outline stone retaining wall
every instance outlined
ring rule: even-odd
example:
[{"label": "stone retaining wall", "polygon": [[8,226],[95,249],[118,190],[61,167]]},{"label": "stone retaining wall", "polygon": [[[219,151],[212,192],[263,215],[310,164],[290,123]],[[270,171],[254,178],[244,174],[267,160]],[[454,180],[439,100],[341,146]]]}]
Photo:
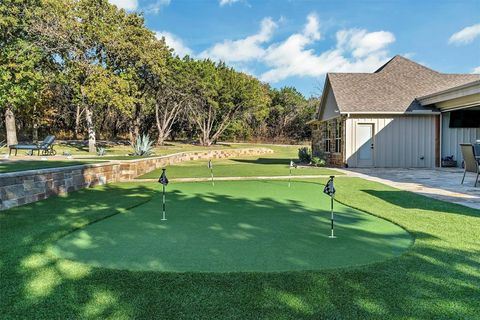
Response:
[{"label": "stone retaining wall", "polygon": [[244,149],[215,150],[192,152],[184,152],[165,156],[126,161],[114,161],[106,163],[79,165],[66,167],[6,173],[0,174],[0,211],[13,207],[41,200],[52,196],[102,184],[131,180],[138,176],[158,168],[172,164],[187,161],[207,159],[216,159],[243,156],[249,156],[272,153],[272,149],[264,148],[248,148]]},{"label": "stone retaining wall", "polygon": [[162,157],[158,157],[134,160],[123,162],[120,165],[120,170],[121,180],[130,180],[153,170],[177,163],[181,162],[208,159],[217,159],[256,155],[269,153],[273,153],[272,149],[264,148],[246,148],[244,149],[235,149],[219,150],[188,152],[184,152]]}]

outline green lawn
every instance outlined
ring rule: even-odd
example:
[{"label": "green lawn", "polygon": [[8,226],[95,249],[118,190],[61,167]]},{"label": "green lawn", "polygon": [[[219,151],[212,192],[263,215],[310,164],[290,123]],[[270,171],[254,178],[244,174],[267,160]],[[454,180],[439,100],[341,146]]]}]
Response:
[{"label": "green lawn", "polygon": [[[213,171],[215,177],[233,177],[244,176],[248,177],[261,176],[289,176],[289,166],[290,160],[287,158],[268,158],[264,156],[260,156],[259,158],[225,159],[213,161]],[[207,167],[207,161],[192,161],[170,166],[167,167],[168,178],[193,178],[210,177],[210,171]],[[292,169],[292,175],[296,176],[307,175],[340,175],[341,173],[337,171],[325,168],[304,167],[302,168]],[[147,179],[158,178],[161,173],[161,169],[157,169],[138,177],[140,179]]]},{"label": "green lawn", "polygon": [[0,173],[12,172],[29,170],[50,168],[71,166],[92,163],[97,163],[100,161],[93,161],[87,160],[83,161],[77,160],[29,160],[23,161],[24,160],[20,161],[0,162]]},{"label": "green lawn", "polygon": [[[53,251],[59,256],[99,267],[134,270],[222,272],[256,271],[260,272],[310,270],[366,264],[381,261],[399,255],[411,245],[412,239],[407,232],[395,224],[340,204],[336,204],[338,239],[330,240],[330,198],[322,193],[323,184],[308,182],[293,182],[289,189],[287,181],[220,181],[214,187],[209,183],[184,183],[172,185],[168,190],[167,204],[168,210],[168,220],[162,222],[160,213],[162,205],[160,196],[145,204],[132,209],[125,214],[120,214],[91,225],[70,234],[54,246]],[[155,188],[155,184],[150,184],[148,188]]]},{"label": "green lawn", "polygon": [[[158,185],[134,183],[117,184],[85,190],[5,211],[0,213],[0,232],[2,244],[0,248],[0,311],[3,319],[34,318],[42,319],[89,318],[130,319],[135,318],[182,319],[480,319],[480,211],[402,191],[380,184],[355,178],[337,179],[337,200],[344,204],[389,220],[407,229],[415,238],[415,244],[402,255],[382,262],[362,266],[313,271],[216,273],[137,271],[107,269],[56,257],[52,252],[60,239],[74,232],[86,231],[85,226],[113,215],[128,215],[128,208],[154,205],[158,197]],[[258,199],[237,206],[273,206],[304,206],[303,202],[275,197],[270,202],[264,203]],[[225,201],[230,205],[238,196],[230,195]],[[107,238],[117,236],[112,231],[103,235]],[[171,182],[167,189],[172,191],[178,187]],[[215,206],[215,198],[204,197]]]},{"label": "green lawn", "polygon": [[[243,176],[247,177],[260,176],[288,176],[290,160],[298,161],[298,150],[299,146],[284,146],[260,145],[272,149],[274,153],[259,155],[259,156],[212,160],[213,166],[214,176],[219,177],[232,177]],[[195,178],[210,177],[210,171],[207,167],[208,160],[201,160],[199,161],[191,161],[169,166],[167,169],[168,177],[175,178]],[[341,175],[341,173],[332,169],[309,167],[300,167],[296,169],[292,169],[292,175],[296,176],[309,175]],[[158,178],[161,173],[161,169],[157,169],[138,177],[140,179],[151,179]]]}]

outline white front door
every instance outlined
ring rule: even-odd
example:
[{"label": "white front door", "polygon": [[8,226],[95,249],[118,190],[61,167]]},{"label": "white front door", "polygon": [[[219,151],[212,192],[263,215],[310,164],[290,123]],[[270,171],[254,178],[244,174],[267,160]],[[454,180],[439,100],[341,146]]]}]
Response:
[{"label": "white front door", "polygon": [[357,167],[370,167],[374,166],[374,124],[356,124],[356,133]]}]

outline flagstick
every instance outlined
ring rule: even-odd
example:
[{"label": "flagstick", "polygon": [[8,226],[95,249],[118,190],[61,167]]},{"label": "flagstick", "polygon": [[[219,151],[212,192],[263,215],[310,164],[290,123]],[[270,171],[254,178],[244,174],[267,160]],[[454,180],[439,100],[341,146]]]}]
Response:
[{"label": "flagstick", "polygon": [[165,216],[165,210],[166,212],[165,207],[165,185],[163,185],[163,216],[161,220],[167,220]]},{"label": "flagstick", "polygon": [[333,197],[329,197],[331,198],[331,236],[330,234],[329,238],[337,238],[334,235],[334,221],[333,204]]},{"label": "flagstick", "polygon": [[214,179],[213,172],[213,168],[210,168],[211,172],[211,177],[212,185],[214,188]]},{"label": "flagstick", "polygon": [[289,170],[289,184],[288,185],[290,189],[291,182],[291,178],[292,170],[290,165]]}]

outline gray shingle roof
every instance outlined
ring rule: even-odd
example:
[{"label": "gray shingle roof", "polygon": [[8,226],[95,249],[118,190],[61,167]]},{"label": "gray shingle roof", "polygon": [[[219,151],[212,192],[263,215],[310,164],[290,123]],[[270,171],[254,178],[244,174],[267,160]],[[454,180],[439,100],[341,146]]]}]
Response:
[{"label": "gray shingle roof", "polygon": [[480,75],[470,74],[444,74],[430,69],[405,58],[397,55],[373,73],[328,73],[327,77],[341,113],[370,112],[376,113],[389,112],[407,112],[415,110],[429,110],[422,106],[414,99],[423,96],[480,79]]}]

